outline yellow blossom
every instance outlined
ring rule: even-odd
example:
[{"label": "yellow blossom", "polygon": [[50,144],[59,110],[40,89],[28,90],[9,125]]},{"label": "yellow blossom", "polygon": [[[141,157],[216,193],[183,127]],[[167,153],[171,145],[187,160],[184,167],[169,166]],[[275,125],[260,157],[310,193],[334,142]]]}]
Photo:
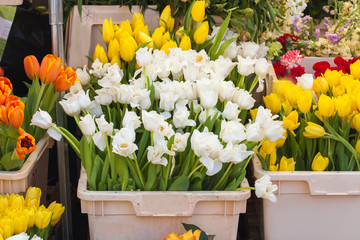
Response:
[{"label": "yellow blossom", "polygon": [[121,30],[127,32],[128,32],[132,37],[133,33],[129,20],[127,19],[126,21],[122,21],[119,26]]},{"label": "yellow blossom", "polygon": [[208,21],[204,21],[206,22],[201,23],[200,27],[195,31],[194,36],[194,40],[198,45],[204,43],[208,35],[209,31],[209,26]]},{"label": "yellow blossom", "polygon": [[177,43],[175,41],[171,40],[169,41],[168,41],[162,46],[161,50],[162,50],[167,54],[171,53],[170,52],[170,49],[175,48],[177,48]]},{"label": "yellow blossom", "polygon": [[348,95],[346,93],[345,95],[337,97],[335,100],[335,106],[336,110],[338,113],[339,117],[343,118],[348,116],[350,114],[351,108],[351,101]]},{"label": "yellow blossom", "polygon": [[41,189],[36,187],[29,187],[27,191],[25,199],[26,205],[28,207],[32,206],[39,207],[40,203],[41,193]]},{"label": "yellow blossom", "polygon": [[286,140],[287,136],[287,131],[286,131],[281,135],[285,138],[279,138],[276,142],[276,148],[279,148],[283,146]]},{"label": "yellow blossom", "polygon": [[203,21],[205,14],[205,1],[203,0],[197,0],[194,4],[191,11],[191,15],[194,21],[199,22],[199,23]]},{"label": "yellow blossom", "polygon": [[278,95],[274,93],[269,94],[271,95],[265,96],[263,98],[266,108],[270,109],[273,114],[279,113],[280,112],[281,104],[280,100]]},{"label": "yellow blossom", "polygon": [[156,30],[155,28],[154,34],[153,32],[152,38],[158,49],[162,49],[161,48],[165,42],[164,35],[163,37],[164,28],[157,28]]},{"label": "yellow blossom", "polygon": [[114,37],[114,29],[113,27],[111,17],[109,22],[108,19],[106,19],[103,21],[102,30],[102,36],[105,43],[108,44]]},{"label": "yellow blossom", "polygon": [[136,41],[131,37],[127,37],[129,38],[122,39],[120,45],[120,55],[123,60],[127,62],[131,62],[135,56],[135,53],[136,49],[134,46],[133,40]]},{"label": "yellow blossom", "polygon": [[180,48],[185,51],[191,49],[191,41],[189,37],[189,35],[188,37],[185,33],[185,36],[184,34],[179,45]]},{"label": "yellow blossom", "polygon": [[340,84],[340,79],[343,74],[343,72],[341,71],[331,70],[327,69],[324,74],[324,77],[330,86],[331,87],[332,87],[336,86]]},{"label": "yellow blossom", "polygon": [[38,208],[37,213],[35,219],[35,223],[36,227],[40,229],[44,229],[49,225],[51,218],[51,211],[47,209],[46,209],[43,205]]},{"label": "yellow blossom", "polygon": [[351,75],[352,75],[354,79],[359,79],[360,81],[360,60],[357,60],[356,62],[350,65],[350,69]]},{"label": "yellow blossom", "polygon": [[150,48],[154,48],[154,46],[152,38],[146,34],[142,32],[139,32],[139,39],[140,45],[147,43],[149,43],[145,46],[148,47],[150,50]]},{"label": "yellow blossom", "polygon": [[298,128],[300,124],[298,121],[298,112],[295,110],[291,112],[287,117],[283,117],[283,122],[284,128],[288,129],[288,130],[292,131]]},{"label": "yellow blossom", "polygon": [[294,86],[288,85],[290,87],[285,93],[285,98],[292,104],[290,105],[296,106],[297,104],[298,96],[300,96],[304,90],[299,86],[297,85],[292,85]]},{"label": "yellow blossom", "polygon": [[279,164],[275,164],[277,165],[270,165],[269,170],[270,171],[278,171],[279,169]]},{"label": "yellow blossom", "polygon": [[360,113],[356,113],[352,120],[351,124],[351,128],[356,129],[357,132],[360,132]]},{"label": "yellow blossom", "polygon": [[257,115],[258,108],[253,108],[255,109],[250,109],[250,113],[252,120],[256,120],[255,119]]},{"label": "yellow blossom", "polygon": [[131,25],[133,30],[139,26],[141,26],[145,25],[144,17],[143,17],[142,13],[134,13],[132,17],[132,21]]},{"label": "yellow blossom", "polygon": [[303,133],[304,136],[308,138],[319,138],[323,136],[324,136],[325,132],[324,128],[321,126],[315,123],[311,122],[307,122],[308,125],[305,127],[305,131]]},{"label": "yellow blossom", "polygon": [[114,57],[119,57],[120,55],[120,46],[118,41],[116,40],[118,39],[114,39],[110,41],[108,48],[108,57],[111,61]]},{"label": "yellow blossom", "polygon": [[308,89],[306,89],[299,95],[298,96],[297,102],[298,108],[301,112],[305,114],[309,112],[311,107],[312,101],[312,92]]},{"label": "yellow blossom", "polygon": [[265,152],[264,153],[268,155],[274,152],[275,150],[276,152],[276,142],[271,142],[268,140],[264,141],[264,142],[261,147],[261,150]]},{"label": "yellow blossom", "polygon": [[317,77],[313,82],[313,88],[312,88],[319,97],[320,93],[325,94],[328,92],[329,88],[329,87],[328,83],[324,77]]},{"label": "yellow blossom", "polygon": [[327,167],[329,163],[329,159],[327,157],[323,157],[320,152],[318,153],[317,153],[313,160],[312,165],[312,170],[315,171],[322,171],[326,170]]},{"label": "yellow blossom", "polygon": [[97,44],[95,48],[94,56],[94,60],[99,59],[100,62],[104,64],[108,63],[108,59],[106,54],[104,48],[98,44]]},{"label": "yellow blossom", "polygon": [[320,112],[322,116],[326,117],[330,117],[334,115],[335,111],[335,105],[333,99],[330,98],[330,97],[323,94],[321,94],[318,103],[318,107]]},{"label": "yellow blossom", "polygon": [[295,163],[294,158],[286,158],[284,155],[280,160],[280,167],[279,171],[294,171],[295,169]]},{"label": "yellow blossom", "polygon": [[170,5],[167,5],[163,10],[160,16],[159,21],[159,27],[165,27],[163,28],[168,29],[167,25],[168,25],[171,18],[171,10]]}]

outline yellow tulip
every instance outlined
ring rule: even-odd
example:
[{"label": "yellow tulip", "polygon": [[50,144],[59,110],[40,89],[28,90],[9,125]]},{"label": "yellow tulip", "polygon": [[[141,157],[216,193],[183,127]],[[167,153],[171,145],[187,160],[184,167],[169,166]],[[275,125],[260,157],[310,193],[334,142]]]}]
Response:
[{"label": "yellow tulip", "polygon": [[169,54],[170,53],[170,49],[176,48],[178,47],[176,42],[172,40],[169,40],[171,41],[167,41],[162,47],[161,50],[162,50],[167,54]]},{"label": "yellow tulip", "polygon": [[164,240],[179,240],[181,239],[177,236],[179,235],[175,233],[172,233],[168,234],[167,238],[162,239]]},{"label": "yellow tulip", "polygon": [[326,94],[328,92],[329,88],[329,87],[328,83],[324,77],[317,77],[313,82],[313,88],[312,88],[318,96],[322,93],[322,94]]},{"label": "yellow tulip", "polygon": [[307,89],[303,91],[301,95],[298,95],[297,104],[300,111],[305,114],[309,112],[311,107],[312,101],[312,94],[311,90]]},{"label": "yellow tulip", "polygon": [[269,170],[270,171],[278,171],[279,169],[279,164],[275,164],[277,165],[270,165]]},{"label": "yellow tulip", "polygon": [[168,30],[169,29],[167,25],[169,25],[171,17],[171,10],[170,5],[167,5],[162,12],[159,19],[159,27],[163,27]]},{"label": "yellow tulip", "polygon": [[351,75],[352,75],[354,79],[359,79],[360,81],[360,60],[357,60],[356,62],[350,65],[350,69]]},{"label": "yellow tulip", "polygon": [[319,138],[323,136],[324,136],[325,132],[324,128],[321,126],[315,123],[311,122],[307,122],[308,125],[305,127],[305,131],[303,133],[304,137],[311,138]]},{"label": "yellow tulip", "polygon": [[29,187],[27,191],[25,199],[26,205],[26,206],[30,207],[31,206],[39,207],[40,203],[41,193],[41,189],[36,187]]},{"label": "yellow tulip", "polygon": [[355,146],[355,149],[357,153],[360,153],[360,139],[358,139]]},{"label": "yellow tulip", "polygon": [[167,30],[171,32],[172,32],[174,28],[175,20],[172,16],[169,20],[168,24],[167,25]]},{"label": "yellow tulip", "polygon": [[13,220],[12,220],[8,217],[7,216],[3,216],[0,221],[0,230],[2,227],[3,233],[3,238],[6,239],[13,235],[14,235],[14,224]]},{"label": "yellow tulip", "polygon": [[353,95],[349,95],[351,104],[351,108],[350,112],[353,112],[358,110],[357,97]]},{"label": "yellow tulip", "polygon": [[263,100],[265,104],[266,108],[270,109],[271,111],[271,112],[275,114],[280,112],[281,107],[281,103],[278,95],[274,93],[269,94],[271,95],[265,96],[264,95]]},{"label": "yellow tulip", "polygon": [[295,110],[288,115],[289,116],[283,117],[283,124],[284,128],[288,129],[288,130],[292,131],[298,128],[300,124],[298,121],[298,112]]},{"label": "yellow tulip", "polygon": [[106,54],[104,48],[98,44],[97,44],[95,49],[94,56],[94,60],[99,59],[99,61],[103,63],[104,64],[108,63],[108,59]]},{"label": "yellow tulip", "polygon": [[118,25],[117,24],[113,24],[114,35],[115,33],[115,32],[119,30],[120,29]]},{"label": "yellow tulip", "polygon": [[279,95],[281,99],[285,97],[285,93],[291,88],[295,86],[295,84],[287,80],[275,80],[273,86],[273,92]]},{"label": "yellow tulip", "polygon": [[133,44],[132,41],[132,40],[136,41],[131,37],[127,37],[129,38],[122,39],[120,46],[120,55],[123,60],[127,62],[131,62],[135,56],[135,53],[136,49]]},{"label": "yellow tulip", "polygon": [[340,84],[340,79],[343,74],[343,72],[341,71],[331,70],[327,69],[324,74],[324,77],[330,86],[331,87],[332,87],[336,86]]},{"label": "yellow tulip", "polygon": [[137,28],[138,26],[142,26],[145,25],[144,16],[143,17],[142,13],[134,13],[132,17],[132,21],[131,25],[133,30]]},{"label": "yellow tulip", "polygon": [[270,155],[270,165],[275,165],[276,163],[277,157],[276,148]]},{"label": "yellow tulip", "polygon": [[283,105],[281,105],[284,110],[284,111],[286,115],[290,114],[290,111],[292,107],[289,101],[287,100],[286,100],[281,104]]},{"label": "yellow tulip", "polygon": [[318,103],[318,107],[321,115],[325,117],[330,117],[334,115],[335,111],[335,105],[333,99],[330,98],[330,97],[323,94],[321,94]]},{"label": "yellow tulip", "polygon": [[276,142],[271,142],[268,140],[264,141],[264,142],[261,147],[261,150],[264,151],[265,154],[267,155],[272,154],[275,150],[276,152]]},{"label": "yellow tulip", "polygon": [[121,62],[119,56],[115,56],[115,58],[114,56],[110,63],[112,65],[116,64],[115,63],[121,68]]},{"label": "yellow tulip", "polygon": [[194,21],[198,22],[199,23],[203,21],[204,20],[205,12],[205,1],[203,0],[197,0],[194,4],[191,11],[191,15]]},{"label": "yellow tulip", "polygon": [[35,223],[36,227],[40,229],[44,229],[49,225],[51,218],[51,211],[47,209],[46,209],[43,205],[38,208],[35,219]]},{"label": "yellow tulip", "polygon": [[114,39],[110,41],[108,48],[108,57],[111,61],[114,57],[119,57],[120,55],[120,47],[119,42],[115,39]]},{"label": "yellow tulip", "polygon": [[183,31],[184,30],[184,26],[182,26],[177,30],[175,35],[180,38],[182,38],[184,34],[180,31]]},{"label": "yellow tulip", "polygon": [[281,135],[285,138],[281,138],[277,140],[276,140],[275,144],[276,142],[276,148],[279,148],[283,146],[286,140],[287,136],[287,131],[286,131]]},{"label": "yellow tulip", "polygon": [[291,105],[296,106],[297,104],[298,96],[300,96],[303,92],[304,91],[300,86],[296,85],[288,85],[289,88],[285,91],[285,98],[289,101]]},{"label": "yellow tulip", "polygon": [[[0,240],[4,240],[3,235],[2,237],[2,233],[0,233]],[[2,230],[2,229],[1,228],[1,230]]]},{"label": "yellow tulip", "polygon": [[154,46],[152,38],[144,33],[143,32],[139,32],[139,41],[141,45],[147,43],[149,43],[144,47],[150,48],[148,49],[153,48],[154,48]]},{"label": "yellow tulip", "polygon": [[164,43],[167,41],[170,41],[171,39],[170,34],[168,31],[164,33],[163,36],[165,42]]},{"label": "yellow tulip", "polygon": [[9,204],[9,200],[8,198],[1,195],[0,196],[0,215],[3,213],[8,206]]},{"label": "yellow tulip", "polygon": [[[195,231],[193,234],[192,230],[190,230],[179,237],[181,238],[179,239],[184,240],[196,240],[200,238],[194,235]],[[201,235],[199,234],[198,234],[199,236]]]},{"label": "yellow tulip", "polygon": [[106,44],[110,44],[109,43],[114,37],[114,29],[113,27],[111,17],[109,22],[108,19],[106,19],[103,21],[102,30],[102,35],[103,39]]},{"label": "yellow tulip", "polygon": [[204,43],[208,35],[209,31],[209,26],[208,21],[206,21],[202,23],[199,28],[195,31],[194,36],[194,40],[198,45]]},{"label": "yellow tulip", "polygon": [[35,223],[35,219],[37,211],[37,208],[34,206],[26,208],[23,209],[23,214],[28,216],[28,228],[32,228],[33,227]]},{"label": "yellow tulip", "polygon": [[139,43],[140,41],[139,36],[139,32],[143,32],[145,34],[149,36],[148,26],[146,25],[144,26],[139,26],[132,32],[134,33],[136,42]]},{"label": "yellow tulip", "polygon": [[339,117],[343,118],[348,116],[350,114],[351,108],[351,101],[348,95],[346,93],[345,95],[337,97],[335,100],[335,107],[338,113]]},{"label": "yellow tulip", "polygon": [[351,124],[351,128],[356,129],[357,132],[360,132],[360,113],[356,113],[352,120]]},{"label": "yellow tulip", "polygon": [[339,85],[340,86],[336,86],[332,87],[333,98],[334,97],[341,96],[345,94],[345,88]]},{"label": "yellow tulip", "polygon": [[327,167],[329,163],[329,159],[327,157],[323,157],[320,152],[318,153],[317,153],[313,160],[312,165],[312,170],[315,171],[322,171],[326,170]]},{"label": "yellow tulip", "polygon": [[252,120],[255,120],[257,115],[258,108],[254,108],[256,109],[250,109],[250,113]]},{"label": "yellow tulip", "polygon": [[164,45],[165,41],[163,34],[164,30],[164,28],[157,28],[156,30],[155,28],[154,34],[153,32],[152,38],[158,49],[162,49],[160,48]]},{"label": "yellow tulip", "polygon": [[189,37],[190,36],[184,35],[183,36],[179,45],[180,48],[185,51],[191,49],[191,41]]},{"label": "yellow tulip", "polygon": [[51,226],[55,226],[59,221],[60,220],[63,213],[65,209],[65,208],[62,204],[58,203],[56,203],[56,200],[49,205],[48,210],[49,210],[53,213],[52,214]]},{"label": "yellow tulip", "polygon": [[13,219],[14,223],[14,234],[19,234],[23,232],[26,232],[28,227],[28,216],[24,215],[20,214],[22,215],[19,215]]},{"label": "yellow tulip", "polygon": [[15,208],[21,208],[25,206],[25,202],[24,197],[17,194],[12,194],[10,197],[9,202],[9,206]]},{"label": "yellow tulip", "polygon": [[121,30],[127,32],[128,32],[132,37],[133,33],[129,20],[127,19],[126,21],[122,21],[119,26]]},{"label": "yellow tulip", "polygon": [[284,155],[280,160],[280,167],[279,171],[294,171],[295,169],[295,163],[294,158],[286,158]]}]

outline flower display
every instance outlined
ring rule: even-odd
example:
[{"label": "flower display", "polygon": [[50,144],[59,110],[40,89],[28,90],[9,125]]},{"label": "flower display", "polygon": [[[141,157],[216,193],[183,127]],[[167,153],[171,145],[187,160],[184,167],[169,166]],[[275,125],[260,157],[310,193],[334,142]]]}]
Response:
[{"label": "flower display", "polygon": [[[314,65],[314,69],[322,73],[314,79],[309,73],[297,78],[297,85],[285,80],[275,82],[273,93],[264,98],[265,105],[280,115],[288,132],[285,142],[271,151],[266,150],[264,143],[259,152],[259,157],[263,167],[268,170],[282,171],[305,170],[322,171],[326,170],[347,171],[359,170],[360,164],[357,148],[359,126],[358,90],[360,82],[358,73],[360,65],[359,60],[351,64],[346,60],[338,58],[336,62],[341,70],[331,68],[328,62],[319,62]],[[346,69],[350,69],[350,73],[348,73]],[[288,158],[294,158],[289,162]]]},{"label": "flower display", "polygon": [[50,226],[55,226],[59,221],[65,209],[61,204],[54,202],[47,208],[43,205],[40,205],[41,189],[34,187],[30,187],[27,191],[25,199],[23,196],[16,194],[8,195],[0,195],[0,239],[11,239],[15,240],[20,239],[30,239],[34,240],[47,239],[50,228]]}]

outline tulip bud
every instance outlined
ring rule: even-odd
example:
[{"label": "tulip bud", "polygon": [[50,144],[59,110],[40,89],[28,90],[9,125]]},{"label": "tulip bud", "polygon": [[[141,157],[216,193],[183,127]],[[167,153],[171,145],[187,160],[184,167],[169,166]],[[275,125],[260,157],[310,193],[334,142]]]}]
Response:
[{"label": "tulip bud", "polygon": [[119,57],[118,56],[114,56],[116,57],[112,57],[114,58],[112,59],[110,64],[112,65],[116,64],[120,67],[118,68],[121,68],[121,62]]},{"label": "tulip bud", "polygon": [[286,140],[287,136],[287,131],[286,131],[281,135],[285,138],[279,138],[276,142],[276,148],[279,148],[283,146]]},{"label": "tulip bud", "polygon": [[147,43],[149,43],[145,46],[150,49],[150,48],[154,48],[154,46],[153,41],[151,37],[142,32],[139,32],[139,41],[141,45]]},{"label": "tulip bud", "polygon": [[358,59],[356,62],[350,65],[350,69],[351,75],[352,75],[354,79],[356,79],[360,80],[360,62]]},{"label": "tulip bud", "polygon": [[252,120],[255,120],[257,115],[258,108],[254,108],[256,109],[250,109],[250,113]]},{"label": "tulip bud", "polygon": [[37,228],[41,229],[45,229],[49,224],[51,219],[51,215],[52,215],[51,211],[47,209],[46,209],[43,205],[38,208],[35,219],[35,224]]},{"label": "tulip bud", "polygon": [[37,208],[34,206],[26,208],[23,209],[23,214],[28,216],[28,228],[32,228],[34,226],[35,222],[36,215],[37,211]]},{"label": "tulip bud", "polygon": [[283,117],[283,122],[284,128],[288,129],[288,130],[292,131],[298,128],[300,124],[298,121],[298,112],[295,110],[288,115],[289,116]]},{"label": "tulip bud", "polygon": [[273,114],[276,114],[280,112],[281,107],[281,103],[278,95],[274,93],[269,94],[271,95],[265,96],[263,98],[266,108],[270,109]]},{"label": "tulip bud", "polygon": [[163,36],[164,28],[157,28],[156,30],[155,28],[154,34],[153,32],[152,38],[158,49],[162,49],[160,48],[164,45],[165,41],[165,40]]},{"label": "tulip bud", "polygon": [[97,44],[95,49],[94,56],[94,60],[97,59],[104,64],[108,63],[108,59],[105,52],[104,48],[98,44]]},{"label": "tulip bud", "polygon": [[62,204],[58,203],[56,203],[56,200],[49,205],[48,210],[52,212],[51,226],[55,226],[60,220],[63,213],[65,209],[65,208]]},{"label": "tulip bud", "polygon": [[112,58],[116,56],[119,57],[120,55],[120,47],[119,42],[115,39],[114,39],[110,41],[108,48],[108,57],[110,60],[114,59]]},{"label": "tulip bud", "polygon": [[191,41],[189,37],[190,36],[184,35],[181,40],[180,44],[179,45],[180,48],[184,51],[191,49]]},{"label": "tulip bud", "polygon": [[10,196],[9,201],[9,206],[13,208],[20,208],[24,207],[25,200],[24,200],[23,196],[21,196],[17,194],[14,194]]},{"label": "tulip bud", "polygon": [[77,78],[77,75],[74,68],[70,67],[67,67],[66,69],[66,64],[64,69],[62,66],[62,69],[59,74],[58,76],[53,83],[53,85],[56,91],[58,92],[62,92],[68,90],[75,82]]},{"label": "tulip bud", "polygon": [[127,62],[131,62],[135,56],[135,53],[136,49],[133,44],[132,41],[132,40],[136,41],[132,37],[128,38],[122,39],[120,46],[120,55],[123,60]]},{"label": "tulip bud", "polygon": [[326,170],[327,167],[329,163],[329,159],[327,157],[323,157],[320,152],[314,157],[312,164],[312,170],[315,171],[322,171]]},{"label": "tulip bud", "polygon": [[305,127],[305,131],[303,133],[304,137],[311,138],[319,138],[323,136],[324,136],[325,132],[324,128],[321,126],[312,122],[307,122],[308,125]]},{"label": "tulip bud", "polygon": [[14,223],[14,234],[19,234],[23,232],[26,232],[28,227],[28,216],[22,214],[17,216],[13,219]]},{"label": "tulip bud", "polygon": [[295,163],[294,158],[287,158],[284,156],[283,156],[280,161],[280,167],[279,171],[294,171],[295,169]]},{"label": "tulip bud", "polygon": [[22,125],[24,117],[24,110],[25,106],[23,102],[18,98],[16,96],[16,98],[7,102],[6,105],[7,115],[8,123],[12,125],[16,128],[18,128]]},{"label": "tulip bud", "polygon": [[352,120],[351,124],[351,128],[356,129],[357,132],[360,132],[360,113],[356,113]]},{"label": "tulip bud", "polygon": [[348,95],[346,94],[341,96],[340,96],[335,99],[335,108],[338,113],[338,116],[342,118],[346,117],[350,114],[351,108],[351,101]]},{"label": "tulip bud", "polygon": [[176,42],[172,40],[169,40],[171,41],[167,41],[162,47],[161,50],[162,50],[168,55],[170,53],[170,49],[175,48],[177,48],[178,47]]},{"label": "tulip bud", "polygon": [[62,64],[62,60],[54,55],[48,54],[43,59],[41,63],[40,70],[40,81],[41,79],[42,83],[47,84],[52,83],[57,77],[61,69]]},{"label": "tulip bud", "polygon": [[329,87],[328,83],[325,78],[321,77],[316,77],[318,78],[314,79],[313,86],[313,88],[312,88],[319,97],[320,93],[325,94],[328,92],[329,88]]},{"label": "tulip bud", "polygon": [[204,43],[208,35],[209,31],[209,26],[208,21],[204,21],[199,28],[195,31],[194,36],[194,40],[198,45]]},{"label": "tulip bud", "polygon": [[312,94],[311,90],[307,89],[302,92],[303,93],[298,95],[297,104],[300,111],[305,114],[309,112],[311,107],[312,101]]},{"label": "tulip bud", "polygon": [[244,15],[243,16],[247,19],[248,19],[252,18],[254,14],[254,10],[250,8],[248,8],[240,10],[240,13]]},{"label": "tulip bud", "polygon": [[129,20],[125,20],[127,21],[123,21],[119,24],[121,25],[119,26],[122,31],[124,31],[128,32],[132,37],[133,33]]},{"label": "tulip bud", "polygon": [[144,17],[143,17],[142,13],[134,13],[132,17],[132,21],[131,25],[133,30],[139,26],[141,26],[145,25]]},{"label": "tulip bud", "polygon": [[204,20],[205,12],[205,1],[203,0],[197,0],[193,5],[192,9],[191,10],[191,15],[193,19],[193,20],[199,23],[203,21]]},{"label": "tulip bud", "polygon": [[40,188],[34,187],[29,187],[27,191],[25,199],[26,205],[28,207],[35,206],[37,209],[40,206],[41,190]]},{"label": "tulip bud", "polygon": [[261,150],[264,151],[265,154],[268,155],[272,154],[275,150],[276,152],[276,142],[271,142],[268,140],[264,141],[264,142],[261,147]]},{"label": "tulip bud", "polygon": [[330,117],[334,115],[335,111],[335,105],[333,99],[330,98],[330,97],[323,94],[321,94],[318,103],[318,107],[321,115],[325,117]]},{"label": "tulip bud", "polygon": [[24,58],[24,66],[26,74],[29,79],[34,80],[38,78],[39,78],[40,71],[40,67],[39,63],[37,59],[34,55],[30,55]]},{"label": "tulip bud", "polygon": [[279,164],[275,164],[277,165],[270,165],[269,170],[270,171],[278,171],[279,167]]},{"label": "tulip bud", "polygon": [[242,31],[241,34],[241,38],[243,42],[246,42],[250,40],[251,38],[251,34],[247,31]]},{"label": "tulip bud", "polygon": [[110,44],[109,43],[114,37],[114,29],[113,27],[111,17],[109,22],[108,19],[105,19],[103,22],[102,31],[102,35],[103,39],[106,44]]},{"label": "tulip bud", "polygon": [[1,195],[0,196],[0,214],[2,214],[8,206],[9,204],[9,200],[8,198]]},{"label": "tulip bud", "polygon": [[25,155],[30,153],[35,150],[36,144],[35,145],[35,140],[33,136],[27,133],[24,133],[18,137],[16,146],[15,150],[17,157],[18,160],[21,160],[25,158]]},{"label": "tulip bud", "polygon": [[169,22],[167,24],[167,30],[171,32],[172,32],[174,28],[175,20],[173,17],[170,17]]},{"label": "tulip bud", "polygon": [[165,41],[164,43],[166,43],[166,41],[170,41],[171,39],[170,34],[168,31],[164,33],[163,36],[163,37]]},{"label": "tulip bud", "polygon": [[168,26],[171,16],[171,10],[170,5],[167,5],[163,10],[160,16],[159,21],[159,27],[164,27],[164,29],[168,29],[167,24]]},{"label": "tulip bud", "polygon": [[4,77],[0,77],[0,105],[3,105],[5,102],[7,98],[12,92],[13,87],[11,82],[8,78]]},{"label": "tulip bud", "polygon": [[184,30],[184,26],[182,26],[176,31],[175,35],[180,38],[182,38],[184,34],[180,31],[183,31]]}]

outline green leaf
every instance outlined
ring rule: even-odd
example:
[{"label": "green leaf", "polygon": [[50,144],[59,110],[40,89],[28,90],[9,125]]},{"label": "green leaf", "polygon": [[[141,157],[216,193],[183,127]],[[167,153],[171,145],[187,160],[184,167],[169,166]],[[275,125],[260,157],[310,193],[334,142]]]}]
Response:
[{"label": "green leaf", "polygon": [[197,230],[201,230],[201,234],[199,240],[208,240],[208,237],[206,233],[198,227],[196,225],[190,224],[182,223],[186,231],[192,230],[193,232]]},{"label": "green leaf", "polygon": [[220,55],[223,55],[228,46],[238,38],[238,36],[227,40],[221,44],[219,49],[214,58],[214,60],[219,58]]},{"label": "green leaf", "polygon": [[190,25],[192,21],[191,12],[193,6],[196,1],[197,0],[193,0],[193,1],[186,12],[185,16],[184,17],[184,30],[188,30],[187,31],[190,29]]},{"label": "green leaf", "polygon": [[[235,179],[231,182],[225,187],[224,191],[235,191],[240,185],[245,177],[246,173],[246,171],[243,171],[241,175],[236,179]],[[234,181],[235,180],[237,181]]]},{"label": "green leaf", "polygon": [[156,181],[157,173],[157,165],[150,163],[149,166],[148,171],[147,180],[145,184],[145,191],[150,191],[153,187]]},{"label": "green leaf", "polygon": [[12,152],[8,152],[4,155],[2,157],[0,161],[1,165],[5,168],[6,171],[15,170],[19,170],[23,164],[24,162],[24,160],[17,160],[16,154],[15,151],[10,151]]},{"label": "green leaf", "polygon": [[92,171],[92,161],[91,157],[90,146],[88,141],[85,136],[83,136],[80,141],[80,157],[86,171],[89,184],[91,190],[96,190],[96,185],[92,185],[92,183],[90,182]]},{"label": "green leaf", "polygon": [[208,48],[208,45],[212,42],[215,37],[214,35],[211,39],[207,40],[203,43],[198,46],[197,49],[199,51],[200,51],[206,48],[207,46]]},{"label": "green leaf", "polygon": [[93,168],[91,174],[90,182],[90,186],[95,186],[95,189],[93,190],[97,190],[96,186],[98,181],[97,180],[100,174],[101,170],[102,161],[100,157],[97,154],[95,157]]},{"label": "green leaf", "polygon": [[229,14],[221,25],[219,29],[217,34],[216,35],[215,40],[213,44],[210,48],[209,53],[209,57],[210,55],[211,60],[214,60],[215,55],[218,50],[218,46],[219,47],[224,35],[225,35],[226,31],[227,31],[231,16],[231,11]]},{"label": "green leaf", "polygon": [[189,188],[189,180],[187,176],[185,175],[183,175],[179,177],[169,186],[168,191],[187,191]]}]

